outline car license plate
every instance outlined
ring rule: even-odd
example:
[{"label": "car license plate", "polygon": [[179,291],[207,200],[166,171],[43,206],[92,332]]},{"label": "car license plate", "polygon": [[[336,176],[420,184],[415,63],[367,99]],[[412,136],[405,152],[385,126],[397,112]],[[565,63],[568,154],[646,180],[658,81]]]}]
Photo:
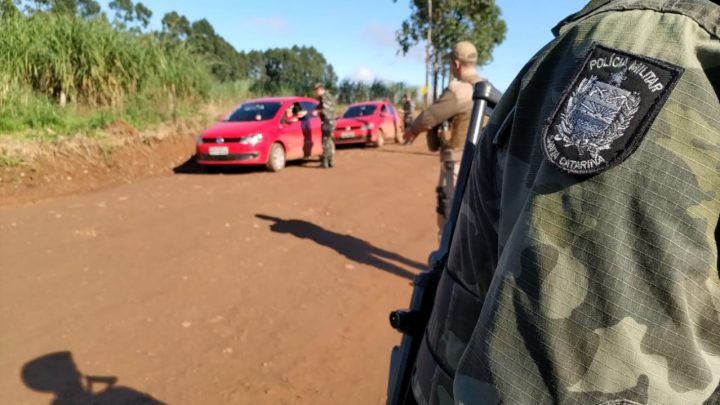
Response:
[{"label": "car license plate", "polygon": [[209,150],[209,155],[214,156],[224,156],[228,155],[228,149],[227,145],[222,147],[210,147]]},{"label": "car license plate", "polygon": [[355,133],[353,132],[345,132],[341,133],[341,138],[344,139],[351,138],[355,137]]}]

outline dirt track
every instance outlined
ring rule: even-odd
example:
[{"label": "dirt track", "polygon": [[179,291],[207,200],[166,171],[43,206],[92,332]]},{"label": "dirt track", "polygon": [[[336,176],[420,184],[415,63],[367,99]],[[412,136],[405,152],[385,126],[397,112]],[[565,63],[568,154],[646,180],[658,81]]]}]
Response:
[{"label": "dirt track", "polygon": [[[436,241],[433,192],[438,158],[425,152],[421,141],[410,147],[387,145],[382,150],[357,148],[339,150],[335,170],[317,169],[318,162],[295,164],[277,174],[245,169],[220,175],[197,174],[189,164],[165,175],[92,193],[60,197],[29,204],[0,207],[0,388],[3,404],[49,404],[56,395],[75,396],[76,402],[92,398],[76,374],[118,378],[113,388],[106,391],[109,379],[94,382],[95,400],[121,400],[145,394],[160,402],[175,404],[379,404],[384,402],[389,350],[400,338],[387,324],[387,311],[408,305],[411,275],[419,271]],[[28,363],[42,356],[63,351],[67,352]]]}]

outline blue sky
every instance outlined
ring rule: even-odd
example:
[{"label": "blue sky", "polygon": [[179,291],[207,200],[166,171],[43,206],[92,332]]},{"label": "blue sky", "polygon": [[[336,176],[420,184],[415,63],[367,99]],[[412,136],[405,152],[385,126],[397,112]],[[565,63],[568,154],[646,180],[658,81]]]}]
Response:
[{"label": "blue sky", "polygon": [[[424,85],[424,48],[418,47],[405,56],[399,55],[394,33],[410,13],[410,0],[367,0],[360,2],[345,0],[305,0],[301,2],[285,0],[252,1],[190,0],[179,1],[157,0],[141,0],[154,12],[152,27],[159,30],[161,17],[168,11],[176,11],[192,21],[205,18],[212,24],[216,31],[238,50],[259,50],[296,45],[315,46],[334,67],[339,77],[370,81],[376,78],[385,80],[402,81],[414,85]],[[552,39],[551,28],[561,19],[583,7],[587,0],[496,0],[508,27],[505,41],[495,49],[493,62],[480,68],[481,74],[502,90],[508,86],[515,74],[538,49]]]}]

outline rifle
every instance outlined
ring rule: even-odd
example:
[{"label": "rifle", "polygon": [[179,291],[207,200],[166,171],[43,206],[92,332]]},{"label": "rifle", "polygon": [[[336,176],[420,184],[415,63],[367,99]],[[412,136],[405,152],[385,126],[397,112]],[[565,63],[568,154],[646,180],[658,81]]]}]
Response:
[{"label": "rifle", "polygon": [[502,95],[488,81],[477,82],[474,87],[472,112],[451,209],[450,215],[443,228],[439,248],[430,255],[427,269],[415,277],[413,282],[414,286],[409,309],[398,310],[391,312],[389,318],[391,326],[403,334],[400,346],[394,346],[391,353],[387,399],[387,405],[410,405],[416,403],[410,388],[410,382],[418,350],[422,341],[434,303],[435,295],[440,278],[445,266],[456,223],[470,170],[480,136],[483,119],[487,108],[494,108]]}]

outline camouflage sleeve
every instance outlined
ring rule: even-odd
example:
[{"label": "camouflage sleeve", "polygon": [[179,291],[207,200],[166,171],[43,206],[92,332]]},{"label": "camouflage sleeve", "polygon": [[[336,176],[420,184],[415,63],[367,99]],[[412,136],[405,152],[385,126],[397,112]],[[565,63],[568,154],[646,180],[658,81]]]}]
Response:
[{"label": "camouflage sleeve", "polygon": [[324,120],[329,121],[334,121],[336,118],[336,100],[329,92],[325,92],[322,97],[322,104],[323,108],[321,113]]},{"label": "camouflage sleeve", "polygon": [[442,123],[442,122],[451,118],[457,113],[459,106],[458,100],[454,92],[446,89],[438,99],[418,116],[414,121],[410,129],[412,133],[416,135],[435,127]]},{"label": "camouflage sleeve", "polygon": [[455,403],[522,404],[683,404],[708,405],[720,403],[720,280],[718,250],[720,198],[720,8],[705,0],[690,2],[630,1],[593,2],[598,6],[566,23],[527,71],[508,90],[481,141],[461,209],[443,282],[452,286],[439,291],[428,331],[428,342],[439,365],[430,373],[418,371],[416,396],[429,398],[440,390],[437,378],[446,370],[454,373],[442,395],[451,394]]}]

